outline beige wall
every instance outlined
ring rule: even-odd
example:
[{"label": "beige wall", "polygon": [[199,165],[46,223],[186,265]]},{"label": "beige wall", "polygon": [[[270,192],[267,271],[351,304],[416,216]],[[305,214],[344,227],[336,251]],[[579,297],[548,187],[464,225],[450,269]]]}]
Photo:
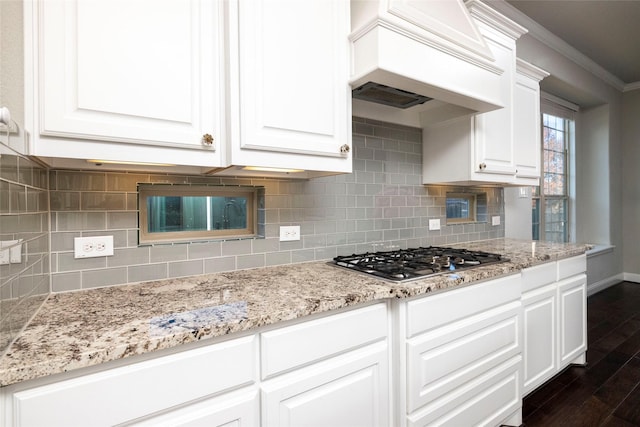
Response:
[{"label": "beige wall", "polygon": [[625,92],[623,99],[623,142],[622,170],[623,176],[621,186],[623,193],[622,215],[624,259],[624,271],[632,276],[635,281],[640,281],[640,90]]}]

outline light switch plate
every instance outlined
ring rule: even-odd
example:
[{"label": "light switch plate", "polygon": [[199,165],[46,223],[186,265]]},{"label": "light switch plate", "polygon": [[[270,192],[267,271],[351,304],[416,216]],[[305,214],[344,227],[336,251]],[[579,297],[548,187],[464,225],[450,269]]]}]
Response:
[{"label": "light switch plate", "polygon": [[440,219],[430,219],[429,222],[429,230],[440,230]]}]

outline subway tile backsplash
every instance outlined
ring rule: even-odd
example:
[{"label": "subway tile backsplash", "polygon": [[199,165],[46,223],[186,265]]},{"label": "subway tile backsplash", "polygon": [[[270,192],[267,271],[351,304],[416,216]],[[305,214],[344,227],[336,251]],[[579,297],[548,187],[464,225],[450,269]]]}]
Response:
[{"label": "subway tile backsplash", "polygon": [[[446,226],[446,192],[460,190],[455,187],[421,185],[421,167],[422,146],[420,129],[364,119],[353,118],[354,170],[352,174],[320,178],[306,181],[152,174],[50,170],[52,276],[51,287],[54,292],[232,270],[329,259],[337,255],[366,251],[390,245],[405,247],[424,245],[442,245],[504,236],[504,226],[492,227],[488,221],[492,215],[500,215],[504,224],[502,188],[464,188],[479,194],[478,223]],[[265,239],[240,240],[137,247],[137,186],[139,182],[202,184],[255,185],[265,187],[264,207]],[[73,258],[73,237],[114,234],[115,253],[113,257],[78,260]],[[301,241],[280,242],[278,238],[280,225],[301,225]],[[429,218],[440,218],[442,230],[428,231]]]},{"label": "subway tile backsplash", "polygon": [[0,141],[0,240],[4,249],[19,250],[20,256],[9,263],[4,264],[0,263],[0,355],[4,352],[9,344],[35,313],[50,292],[49,275],[49,218],[47,170],[37,163],[16,153]]}]

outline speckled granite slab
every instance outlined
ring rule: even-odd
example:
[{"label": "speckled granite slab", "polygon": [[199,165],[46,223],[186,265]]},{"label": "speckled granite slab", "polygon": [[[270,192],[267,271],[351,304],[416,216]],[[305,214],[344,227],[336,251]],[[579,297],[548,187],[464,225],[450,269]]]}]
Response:
[{"label": "speckled granite slab", "polygon": [[314,262],[190,277],[56,294],[51,295],[28,326],[0,360],[0,387],[6,385],[89,366],[203,339],[215,337],[326,311],[389,298],[405,298],[519,272],[522,268],[584,253],[589,247],[585,245],[563,245],[537,242],[533,252],[531,242],[496,239],[456,245],[467,248],[503,254],[510,262],[467,270],[453,275],[445,274],[406,283],[392,283],[320,262]]}]

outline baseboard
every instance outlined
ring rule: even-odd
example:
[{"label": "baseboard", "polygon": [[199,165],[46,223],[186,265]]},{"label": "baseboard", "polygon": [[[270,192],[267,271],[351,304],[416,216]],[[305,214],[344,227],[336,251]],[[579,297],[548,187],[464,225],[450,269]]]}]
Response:
[{"label": "baseboard", "polygon": [[[616,275],[599,281],[594,283],[588,284],[587,289],[587,295],[590,296],[605,289],[618,283],[624,280],[634,281],[626,278],[628,273],[621,273]],[[640,275],[634,275],[638,278],[640,278]]]},{"label": "baseboard", "polygon": [[638,283],[640,283],[640,274],[630,273],[624,273],[624,280],[627,281]]}]

